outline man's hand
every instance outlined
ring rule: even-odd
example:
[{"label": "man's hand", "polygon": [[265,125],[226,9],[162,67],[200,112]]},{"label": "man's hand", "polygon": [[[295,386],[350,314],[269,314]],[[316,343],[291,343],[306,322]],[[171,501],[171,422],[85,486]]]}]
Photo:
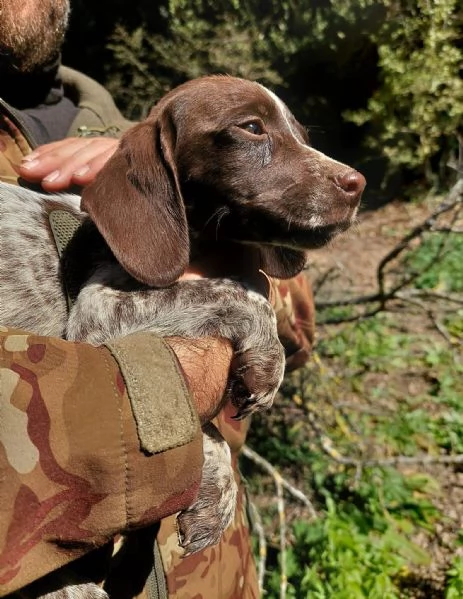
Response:
[{"label": "man's hand", "polygon": [[165,339],[177,357],[184,374],[200,419],[201,424],[211,421],[223,407],[224,401],[224,396],[229,375],[230,366],[233,353],[229,340],[212,338],[190,339],[175,337],[170,337]]},{"label": "man's hand", "polygon": [[68,138],[39,147],[24,158],[19,169],[20,176],[28,181],[41,184],[46,191],[53,192],[64,191],[72,185],[85,186],[91,183],[104,165],[115,152],[119,143],[118,139],[103,137],[85,137],[83,138]]}]

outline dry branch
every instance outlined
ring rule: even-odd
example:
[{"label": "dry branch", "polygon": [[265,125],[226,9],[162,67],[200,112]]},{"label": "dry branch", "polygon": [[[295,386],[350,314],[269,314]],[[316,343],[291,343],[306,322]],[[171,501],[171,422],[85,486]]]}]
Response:
[{"label": "dry branch", "polygon": [[265,471],[286,490],[296,499],[304,504],[308,510],[310,519],[314,519],[317,518],[317,513],[312,503],[308,497],[283,477],[273,465],[260,455],[245,444],[241,451],[242,455],[243,455],[256,464]]},{"label": "dry branch", "polygon": [[[412,241],[420,237],[427,232],[440,232],[445,229],[447,234],[442,240],[429,267],[441,258],[444,252],[449,234],[454,232],[454,225],[463,207],[463,177],[460,177],[456,182],[441,204],[426,219],[416,226],[406,235],[383,257],[378,266],[376,275],[377,281],[377,290],[373,293],[355,297],[330,301],[316,301],[316,309],[351,306],[371,306],[363,312],[352,316],[326,319],[322,324],[332,324],[344,322],[350,322],[373,316],[386,308],[389,301],[404,298],[404,293],[419,293],[414,289],[407,289],[421,273],[412,273],[405,276],[393,287],[387,289],[387,266],[409,247]],[[454,211],[452,222],[448,227],[438,227],[437,222],[440,217]],[[441,298],[457,303],[463,303],[463,297],[453,294],[446,295]],[[419,292],[423,294],[428,294],[431,298],[432,292]]]},{"label": "dry branch", "polygon": [[258,573],[258,584],[260,593],[262,596],[264,589],[264,581],[266,565],[267,551],[267,546],[263,524],[261,517],[259,512],[253,503],[249,501],[249,508],[252,512],[253,528],[258,537],[259,547],[259,559],[257,567]]},{"label": "dry branch", "polygon": [[441,464],[448,465],[452,465],[463,464],[463,454],[449,455],[439,455],[435,456],[427,454],[412,456],[399,455],[386,458],[358,458],[343,455],[334,445],[333,441],[325,432],[319,422],[317,416],[312,409],[307,403],[304,407],[307,415],[308,422],[316,434],[317,439],[324,453],[336,462],[345,466],[351,466],[360,469],[367,467],[380,467],[399,466],[416,464],[425,465]]},{"label": "dry branch", "polygon": [[[286,559],[287,549],[287,531],[284,495],[283,490],[285,489],[294,497],[303,503],[308,509],[310,515],[310,519],[316,518],[317,514],[311,502],[304,494],[285,479],[281,475],[273,465],[249,447],[245,445],[241,450],[242,454],[252,461],[273,477],[276,489],[277,504],[279,523],[280,551],[280,599],[286,599],[287,587],[288,580],[287,573],[287,563]],[[265,567],[266,548],[262,554],[262,540],[260,541],[261,553],[261,557],[259,561],[259,585],[262,593]]]}]

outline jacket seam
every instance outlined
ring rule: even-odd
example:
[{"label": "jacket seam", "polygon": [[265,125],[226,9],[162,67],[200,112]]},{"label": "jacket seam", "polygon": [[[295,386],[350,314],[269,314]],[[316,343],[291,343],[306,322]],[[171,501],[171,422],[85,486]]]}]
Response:
[{"label": "jacket seam", "polygon": [[124,467],[124,506],[126,527],[129,528],[132,518],[130,503],[129,464],[127,446],[125,441],[124,430],[123,410],[122,406],[123,398],[118,392],[113,379],[111,365],[108,356],[104,350],[103,354],[105,366],[109,376],[109,379],[118,408],[119,420],[119,425],[120,443],[122,450],[122,455]]}]

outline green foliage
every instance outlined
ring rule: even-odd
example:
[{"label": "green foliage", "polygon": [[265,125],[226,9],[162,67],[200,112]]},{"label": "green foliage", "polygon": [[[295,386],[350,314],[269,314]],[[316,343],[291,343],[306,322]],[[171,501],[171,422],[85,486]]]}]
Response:
[{"label": "green foliage", "polygon": [[463,237],[457,234],[437,233],[428,233],[418,247],[406,255],[405,262],[407,268],[418,274],[414,283],[417,288],[424,289],[432,289],[447,292],[463,292],[463,270],[461,257],[463,253]]},{"label": "green foliage", "polygon": [[[425,489],[435,490],[435,484],[430,477],[421,476],[405,477],[392,469],[374,469],[364,472],[356,487],[352,487],[352,473],[346,472],[333,477],[315,457],[314,466],[320,475],[314,477],[313,486],[323,497],[324,515],[315,522],[297,520],[292,527],[293,540],[287,554],[288,597],[321,597],[329,599],[366,599],[383,596],[393,598],[400,597],[400,583],[407,573],[410,565],[427,565],[430,560],[429,555],[408,538],[417,526],[429,529],[437,514],[436,509],[422,496]],[[279,572],[271,567],[266,587],[268,597],[279,597]]]},{"label": "green foliage", "polygon": [[294,597],[314,597],[336,599],[358,599],[378,597],[398,598],[397,589],[393,581],[407,561],[399,554],[406,551],[408,543],[404,536],[392,525],[379,534],[367,529],[360,513],[358,523],[349,515],[341,513],[333,500],[328,499],[326,516],[311,526],[305,522],[299,522],[294,525],[294,541],[289,562],[288,576],[290,588],[294,589]]},{"label": "green foliage", "polygon": [[[112,50],[115,62],[109,66],[107,83],[120,102],[132,116],[143,110],[166,90],[185,80],[206,74],[219,72],[258,80],[280,90],[286,88],[285,95],[299,115],[314,121],[313,111],[324,110],[334,99],[337,107],[339,97],[336,73],[350,72],[349,61],[364,43],[364,32],[372,27],[382,5],[382,0],[370,0],[341,2],[337,0],[320,5],[309,0],[259,2],[258,0],[236,0],[229,2],[210,0],[167,0],[156,4],[162,27],[157,22],[156,28],[141,19],[137,27],[119,24],[115,29],[108,46]],[[325,97],[327,90],[321,89],[317,81],[333,70],[330,86],[334,92],[334,98]],[[355,63],[354,69],[361,78],[362,68]],[[339,109],[327,111],[338,118]],[[347,89],[351,92],[356,87],[351,84]],[[320,57],[324,64],[320,69]]]},{"label": "green foliage", "polygon": [[[382,152],[390,161],[392,167],[404,166],[424,174],[429,182],[435,182],[437,174],[448,178],[445,166],[451,152],[456,146],[456,134],[461,124],[461,115],[463,111],[463,81],[461,77],[461,67],[463,60],[463,48],[458,42],[461,37],[461,9],[459,0],[416,0],[412,2],[401,0],[388,3],[392,18],[386,20],[375,38],[379,55],[380,85],[368,100],[366,109],[345,114],[357,124],[370,124],[369,147]],[[433,162],[437,157],[439,161],[437,166]]]},{"label": "green foliage", "polygon": [[463,596],[463,557],[456,557],[453,562],[452,567],[448,570],[447,575],[447,585],[445,595],[445,599],[461,599]]},{"label": "green foliage", "polygon": [[[434,558],[429,551],[438,531],[453,529],[440,509],[443,504],[442,480],[417,463],[407,466],[389,467],[379,464],[356,469],[355,460],[376,460],[399,455],[412,457],[422,453],[431,456],[463,454],[463,357],[457,345],[462,341],[462,310],[455,310],[443,319],[456,345],[449,344],[418,315],[396,312],[380,313],[371,318],[335,326],[325,326],[317,347],[318,359],[285,379],[281,398],[270,415],[254,423],[250,444],[307,493],[321,514],[318,520],[309,523],[296,517],[292,522],[290,541],[287,549],[288,597],[339,599],[429,597],[425,589],[421,595],[414,594],[419,581],[426,587],[426,570]],[[462,293],[459,274],[460,239],[457,234],[447,238],[443,252],[441,234],[432,233],[404,259],[400,266],[410,274],[416,272],[429,278],[434,271],[437,278],[430,283],[433,287]],[[447,573],[436,597],[463,597],[463,561],[456,557],[451,564],[441,564]],[[271,550],[265,587],[267,597],[276,599],[281,591],[278,559]],[[252,477],[253,495],[269,494],[267,484]],[[452,532],[447,542],[456,548],[459,541]],[[315,417],[317,428],[310,424]]]},{"label": "green foliage", "polygon": [[377,317],[347,326],[335,337],[321,340],[319,348],[321,353],[332,357],[339,356],[349,371],[358,369],[387,372],[390,368],[403,366],[410,358],[410,339],[408,335],[398,332],[394,335],[390,335],[390,319],[386,314]]},{"label": "green foliage", "polygon": [[186,80],[213,73],[225,73],[245,78],[260,80],[269,85],[275,85],[282,82],[281,76],[272,68],[269,52],[269,43],[263,32],[273,22],[274,10],[259,23],[254,7],[237,2],[231,3],[218,3],[206,0],[171,0],[161,9],[166,25],[164,33],[154,33],[141,26],[132,31],[120,25],[116,27],[109,46],[114,53],[117,71],[110,76],[108,86],[124,105],[131,115],[138,116],[145,114],[149,108],[164,92]]}]

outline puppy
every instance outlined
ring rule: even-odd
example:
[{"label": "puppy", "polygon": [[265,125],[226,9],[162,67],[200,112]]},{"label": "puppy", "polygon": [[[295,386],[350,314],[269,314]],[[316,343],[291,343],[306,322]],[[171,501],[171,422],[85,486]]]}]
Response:
[{"label": "puppy", "polygon": [[[235,263],[244,260],[271,277],[291,278],[304,268],[307,250],[320,247],[352,225],[366,181],[360,173],[310,147],[307,133],[277,96],[257,83],[226,76],[211,76],[192,81],[172,90],[155,106],[148,118],[125,134],[118,150],[83,194],[80,206],[78,196],[41,194],[8,185],[0,185],[1,220],[0,234],[5,241],[1,267],[0,322],[47,335],[99,344],[134,331],[151,330],[163,336],[220,336],[230,339],[235,351],[228,393],[240,417],[270,406],[284,374],[284,353],[277,336],[275,316],[265,297],[236,279],[237,272],[219,261],[216,278],[177,281],[190,263],[211,256],[235,256]],[[205,461],[201,489],[196,504],[179,516],[180,539],[188,554],[217,542],[233,516],[236,490],[223,441],[209,428],[205,435]],[[50,218],[64,212],[77,223],[60,260],[50,233]],[[64,284],[72,306],[68,313]]]}]

